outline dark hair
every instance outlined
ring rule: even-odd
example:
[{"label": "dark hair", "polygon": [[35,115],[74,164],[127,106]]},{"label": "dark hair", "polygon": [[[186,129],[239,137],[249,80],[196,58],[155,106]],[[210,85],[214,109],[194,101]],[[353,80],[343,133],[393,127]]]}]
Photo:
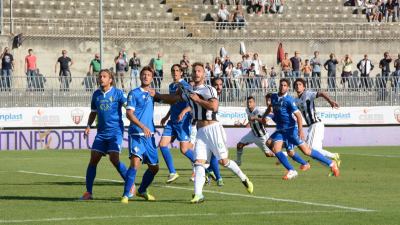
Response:
[{"label": "dark hair", "polygon": [[248,96],[247,98],[247,102],[248,101],[252,99],[255,101],[255,98],[252,96]]},{"label": "dark hair", "polygon": [[216,85],[216,81],[219,80],[221,80],[222,84],[223,82],[222,78],[218,77],[213,79],[212,80],[211,82],[213,87],[214,86]]},{"label": "dark hair", "polygon": [[173,64],[171,67],[171,72],[172,72],[174,67],[178,67],[181,72],[183,71],[181,66],[179,65],[181,64]]},{"label": "dark hair", "polygon": [[294,83],[294,86],[297,82],[301,82],[305,88],[306,86],[306,81],[302,78],[297,78]]},{"label": "dark hair", "polygon": [[286,78],[281,78],[279,82],[279,83],[286,82],[289,87],[290,85],[290,80]]},{"label": "dark hair", "polygon": [[152,67],[150,66],[144,66],[140,72],[140,75],[142,75],[144,71],[148,71],[151,72],[153,77],[154,77],[154,71]]},{"label": "dark hair", "polygon": [[33,51],[33,49],[28,49],[28,53],[29,52]]},{"label": "dark hair", "polygon": [[111,85],[112,86],[114,86],[115,85],[114,80],[115,80],[114,78],[114,74],[111,70],[107,69],[103,69],[99,71],[98,76],[99,81],[100,79],[101,72],[102,74],[103,72],[108,74],[112,80]]}]

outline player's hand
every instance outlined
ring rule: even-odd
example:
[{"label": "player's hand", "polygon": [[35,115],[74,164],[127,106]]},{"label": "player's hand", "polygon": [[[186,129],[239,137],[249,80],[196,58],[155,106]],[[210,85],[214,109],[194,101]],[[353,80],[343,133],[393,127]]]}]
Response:
[{"label": "player's hand", "polygon": [[151,133],[149,129],[148,128],[144,126],[142,129],[144,133],[145,137],[151,137]]},{"label": "player's hand", "polygon": [[90,127],[87,127],[84,132],[84,136],[83,136],[85,140],[87,138],[90,132]]},{"label": "player's hand", "polygon": [[256,119],[256,117],[250,117],[250,121],[255,121]]},{"label": "player's hand", "polygon": [[305,140],[304,137],[304,133],[302,129],[299,129],[298,133],[301,140]]},{"label": "player's hand", "polygon": [[200,98],[196,93],[192,93],[191,95],[190,93],[190,97],[194,102],[198,102],[200,99]]},{"label": "player's hand", "polygon": [[156,93],[155,89],[150,88],[148,91],[148,93],[151,94],[149,95],[153,97],[157,94]]},{"label": "player's hand", "polygon": [[181,120],[183,119],[185,114],[181,113],[180,113],[177,118],[177,122],[183,121]]},{"label": "player's hand", "polygon": [[168,119],[169,118],[166,117],[162,118],[160,122],[161,126],[164,126],[166,122]]},{"label": "player's hand", "polygon": [[331,107],[337,109],[339,108],[339,106],[337,102],[333,101],[331,102],[330,103]]}]

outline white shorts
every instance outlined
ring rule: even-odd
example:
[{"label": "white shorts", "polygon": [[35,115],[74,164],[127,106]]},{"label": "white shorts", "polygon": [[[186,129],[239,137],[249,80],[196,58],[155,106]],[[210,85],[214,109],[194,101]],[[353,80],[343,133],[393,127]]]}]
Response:
[{"label": "white shorts", "polygon": [[224,128],[217,122],[210,125],[208,125],[197,130],[196,142],[195,149],[195,160],[206,160],[208,163],[213,153],[217,160],[224,159],[228,158],[228,150],[226,146],[226,134]]},{"label": "white shorts", "polygon": [[252,143],[256,144],[259,148],[261,150],[266,153],[271,152],[272,152],[266,145],[266,141],[268,140],[269,136],[269,134],[267,133],[263,136],[262,137],[258,137],[251,131],[250,131],[244,136],[243,136],[239,142],[245,144],[252,144]]},{"label": "white shorts", "polygon": [[191,130],[190,138],[190,142],[194,145],[196,141],[197,129],[196,125],[192,125]]},{"label": "white shorts", "polygon": [[324,131],[324,124],[321,122],[317,122],[313,124],[308,128],[308,132],[306,140],[307,144],[314,149],[319,150],[321,150],[323,145]]}]

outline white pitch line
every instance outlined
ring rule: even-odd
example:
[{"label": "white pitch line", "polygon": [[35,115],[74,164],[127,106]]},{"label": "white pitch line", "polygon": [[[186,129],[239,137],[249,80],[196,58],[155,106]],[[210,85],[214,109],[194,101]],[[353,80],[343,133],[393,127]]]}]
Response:
[{"label": "white pitch line", "polygon": [[262,215],[285,214],[305,214],[328,213],[359,213],[355,211],[341,211],[339,210],[335,211],[329,210],[331,211],[271,211],[249,212],[243,212],[221,213],[210,213],[174,214],[160,214],[138,215],[130,215],[108,216],[82,217],[76,217],[54,218],[33,219],[17,220],[0,220],[0,224],[5,223],[19,223],[40,222],[45,222],[68,221],[93,220],[115,219],[136,218],[158,218],[181,217],[193,217],[216,216],[230,216],[253,215]]},{"label": "white pitch line", "polygon": [[[275,198],[271,197],[263,196],[248,195],[240,194],[236,193],[222,192],[207,190],[203,190],[203,192],[217,194],[242,197],[258,199],[262,199],[281,202],[286,202],[302,204],[308,205],[319,206],[349,210],[361,212],[375,212],[376,210],[361,208],[350,207],[338,205],[321,203],[317,203],[311,202],[288,199]],[[86,179],[85,177],[79,176],[72,176],[68,175],[54,174],[38,172],[26,171],[21,170],[17,172],[32,174],[48,176],[65,177],[71,178]],[[165,185],[167,186],[157,186],[160,187],[164,187],[174,189],[186,190],[193,191],[193,189],[181,187],[171,186]],[[114,182],[123,183],[123,181],[110,179],[106,179],[96,178],[97,180]]]},{"label": "white pitch line", "polygon": [[376,154],[372,154],[356,153],[339,153],[342,155],[350,155],[361,156],[374,157],[378,157],[393,158],[400,158],[400,155],[386,155]]}]

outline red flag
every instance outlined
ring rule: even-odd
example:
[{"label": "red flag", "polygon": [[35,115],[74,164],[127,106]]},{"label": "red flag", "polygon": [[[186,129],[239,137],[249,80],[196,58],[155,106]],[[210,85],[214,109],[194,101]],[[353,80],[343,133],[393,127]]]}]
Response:
[{"label": "red flag", "polygon": [[284,51],[282,43],[279,43],[278,49],[277,52],[277,64],[280,64],[284,58]]}]

